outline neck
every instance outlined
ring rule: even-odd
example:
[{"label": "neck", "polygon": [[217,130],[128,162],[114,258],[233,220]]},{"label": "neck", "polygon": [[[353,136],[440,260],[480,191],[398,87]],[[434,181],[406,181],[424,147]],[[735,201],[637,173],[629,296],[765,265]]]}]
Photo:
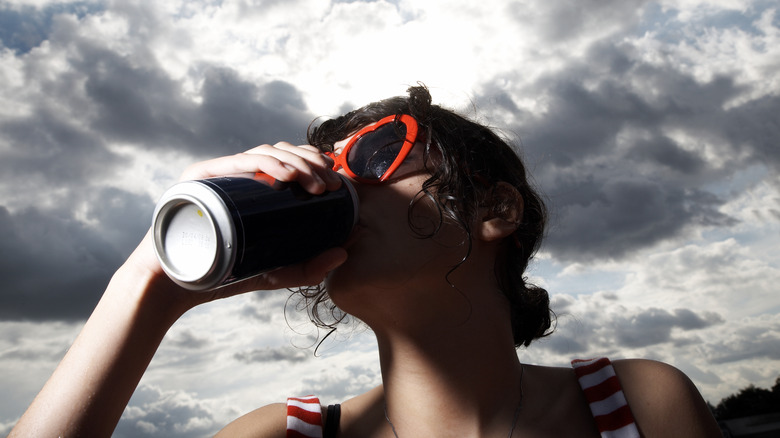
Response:
[{"label": "neck", "polygon": [[[377,337],[384,388],[384,406],[400,438],[419,436],[506,437],[510,430],[520,402],[522,367],[515,352],[508,302],[499,290],[494,271],[494,250],[476,244],[470,258],[456,270],[445,276],[449,260],[435,260],[439,269],[419,269],[390,287],[367,284],[346,294],[331,295],[340,307],[358,317],[371,327]],[[390,427],[386,424],[386,436],[393,436]]]},{"label": "neck", "polygon": [[[455,327],[431,326],[424,336],[409,337],[402,333],[381,331],[377,332],[387,412],[400,436],[488,436],[505,437],[510,429],[520,400],[522,367],[516,355],[510,329],[499,323],[495,317],[487,321],[478,317],[484,312],[474,312],[468,320]],[[451,428],[451,434],[444,433],[443,428]]]}]

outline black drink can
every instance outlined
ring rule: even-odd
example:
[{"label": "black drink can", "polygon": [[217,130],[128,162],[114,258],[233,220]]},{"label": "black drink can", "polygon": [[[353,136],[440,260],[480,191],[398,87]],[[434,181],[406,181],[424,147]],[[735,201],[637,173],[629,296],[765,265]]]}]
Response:
[{"label": "black drink can", "polygon": [[191,290],[208,290],[308,259],[327,249],[341,245],[346,241],[358,219],[358,199],[353,187],[344,177],[340,189],[317,195],[308,194],[297,182],[282,183],[260,174],[256,176],[223,177],[181,182],[168,189],[158,202],[154,213],[152,226],[155,252],[166,274],[179,285]]}]

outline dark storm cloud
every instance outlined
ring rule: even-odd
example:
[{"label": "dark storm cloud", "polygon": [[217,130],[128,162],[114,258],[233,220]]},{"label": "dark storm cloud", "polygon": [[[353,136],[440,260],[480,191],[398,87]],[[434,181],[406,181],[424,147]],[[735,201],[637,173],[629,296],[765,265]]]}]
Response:
[{"label": "dark storm cloud", "polygon": [[228,146],[230,150],[243,150],[261,143],[272,143],[283,140],[294,142],[305,142],[305,130],[313,118],[308,111],[300,93],[294,86],[282,81],[275,81],[259,86],[240,80],[233,71],[224,69],[211,69],[207,75],[203,90],[203,103],[200,107],[196,119],[201,130],[200,137],[206,140],[203,146],[207,151],[214,145]]},{"label": "dark storm cloud", "polygon": [[113,187],[98,187],[84,194],[85,203],[88,207],[86,214],[88,219],[96,224],[92,226],[96,233],[117,249],[123,259],[129,255],[144,235],[150,225],[154,203],[149,197],[132,193]]},{"label": "dark storm cloud", "polygon": [[96,114],[90,121],[93,130],[113,140],[132,143],[148,149],[179,149],[202,156],[216,156],[239,152],[262,143],[272,143],[282,140],[296,141],[304,138],[303,132],[312,118],[297,88],[282,81],[257,84],[243,80],[233,69],[203,66],[203,84],[200,90],[201,102],[194,102],[186,97],[179,82],[172,79],[158,66],[142,66],[133,64],[129,59],[90,42],[85,42],[74,57],[74,65],[86,78],[85,88],[88,100],[95,106]]},{"label": "dark storm cloud", "polygon": [[137,36],[131,57],[117,52],[103,40],[81,36],[77,19],[54,15],[45,29],[52,52],[62,54],[66,66],[59,75],[50,75],[46,58],[32,53],[20,58],[28,75],[27,112],[0,121],[0,140],[8,146],[1,152],[0,169],[7,189],[18,184],[18,190],[0,208],[1,228],[8,237],[0,242],[0,271],[4,279],[0,301],[0,319],[77,319],[87,317],[114,271],[142,237],[149,223],[154,200],[119,189],[94,185],[134,158],[110,151],[106,145],[118,143],[145,150],[178,150],[189,156],[210,157],[236,153],[266,142],[303,140],[311,117],[298,89],[282,81],[255,84],[240,77],[233,69],[202,64],[192,67],[201,73],[202,83],[197,101],[186,94],[180,81],[169,76],[145,47],[159,22],[146,16],[149,11],[128,7],[114,12],[127,14],[131,34]]},{"label": "dark storm cloud", "polygon": [[553,337],[539,341],[539,346],[557,353],[571,355],[597,351],[601,354],[615,353],[628,348],[641,348],[670,343],[677,347],[700,342],[695,336],[697,331],[726,323],[723,317],[713,312],[697,312],[687,309],[676,309],[672,311],[659,308],[637,309],[628,309],[604,315],[603,309],[616,304],[610,300],[607,306],[595,300],[592,305],[600,310],[575,314],[561,313],[558,319],[560,326]]},{"label": "dark storm cloud", "polygon": [[626,155],[630,162],[638,162],[653,163],[660,167],[666,167],[671,171],[676,173],[689,175],[698,173],[706,167],[706,162],[701,156],[693,152],[682,149],[672,139],[661,137],[651,141],[639,141],[632,145]]},{"label": "dark storm cloud", "polygon": [[[0,130],[10,136],[9,143],[35,149],[40,154],[51,152],[54,146],[72,153],[74,162],[83,159],[81,145],[99,145],[106,142],[122,142],[149,149],[176,149],[203,156],[215,156],[238,152],[262,143],[283,140],[300,141],[312,117],[296,88],[282,81],[274,81],[258,84],[242,79],[233,69],[202,64],[192,67],[203,78],[197,102],[187,95],[180,80],[171,78],[144,46],[150,37],[140,37],[132,57],[117,52],[103,41],[78,35],[79,22],[55,16],[49,41],[53,51],[66,54],[67,72],[52,78],[44,62],[34,56],[26,58],[31,88],[40,87],[40,91],[29,104],[34,108],[33,113],[4,123]],[[73,138],[71,134],[61,132],[55,124],[85,127],[78,134],[83,138]],[[83,154],[93,157],[96,147]]]},{"label": "dark storm cloud", "polygon": [[79,222],[67,217],[59,218],[53,214],[42,214],[39,210],[31,209],[12,215],[4,208],[0,208],[0,226],[4,231],[4,238],[0,240],[2,259],[0,263],[0,274],[4,280],[0,297],[0,319],[73,319],[87,316],[96,303],[111,271],[120,265],[120,256],[110,245],[97,234]]},{"label": "dark storm cloud", "polygon": [[677,340],[673,338],[672,330],[676,328],[686,331],[706,328],[713,325],[723,323],[723,319],[719,315],[711,313],[700,315],[686,309],[678,309],[672,312],[662,309],[647,309],[638,314],[615,317],[612,323],[618,345],[622,347],[633,348],[644,347]]},{"label": "dark storm cloud", "polygon": [[722,120],[724,124],[720,126],[723,130],[724,135],[736,149],[742,150],[743,147],[750,154],[749,159],[754,163],[765,163],[771,165],[776,173],[780,173],[780,118],[776,115],[780,114],[780,96],[767,96],[746,103],[726,112],[727,120]]},{"label": "dark storm cloud", "polygon": [[87,218],[97,221],[95,225],[88,225],[75,218],[73,210],[68,205],[70,198],[62,199],[51,208],[31,208],[12,214],[0,205],[0,229],[4,229],[4,238],[0,240],[0,274],[4,280],[0,297],[0,319],[13,320],[34,320],[51,319],[70,320],[84,318],[88,316],[113,273],[136,243],[140,241],[148,225],[152,203],[148,198],[112,188],[97,188],[92,192],[74,193],[77,197],[84,198],[90,207]]},{"label": "dark storm cloud", "polygon": [[[546,109],[545,114],[531,114],[515,104],[514,96],[494,86],[487,86],[479,99],[485,109],[494,106],[514,114],[516,122],[511,128],[522,140],[522,153],[536,181],[548,199],[553,213],[552,227],[545,247],[557,258],[565,260],[586,260],[596,258],[617,258],[702,226],[729,226],[737,221],[718,210],[733,194],[716,193],[707,188],[757,163],[769,166],[772,171],[780,171],[780,124],[774,114],[780,113],[780,97],[771,96],[740,104],[732,103],[745,90],[728,77],[716,77],[704,84],[677,70],[649,65],[638,59],[631,46],[599,44],[592,47],[583,63],[576,64],[556,75],[541,78],[526,89],[527,94],[538,98]],[[682,144],[668,134],[671,130],[684,133],[692,144]],[[717,155],[714,160],[703,153],[705,147]]]},{"label": "dark storm cloud", "polygon": [[16,180],[19,184],[33,177],[36,183],[43,184],[44,188],[62,188],[68,185],[84,184],[94,177],[105,175],[115,166],[120,164],[118,157],[107,149],[105,144],[96,133],[82,128],[72,119],[45,104],[41,104],[28,116],[9,119],[0,122],[0,136],[10,145],[10,149],[4,152],[0,161],[0,169],[6,182],[13,180],[9,177],[21,178]]}]

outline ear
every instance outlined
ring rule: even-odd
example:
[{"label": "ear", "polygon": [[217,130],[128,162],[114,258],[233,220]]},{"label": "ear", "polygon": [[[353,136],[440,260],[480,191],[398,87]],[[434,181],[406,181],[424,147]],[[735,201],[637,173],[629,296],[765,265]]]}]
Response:
[{"label": "ear", "polygon": [[508,183],[502,181],[497,183],[491,190],[480,211],[481,220],[477,227],[477,236],[482,240],[488,242],[501,240],[515,232],[522,220],[524,203],[522,197],[517,189]]}]

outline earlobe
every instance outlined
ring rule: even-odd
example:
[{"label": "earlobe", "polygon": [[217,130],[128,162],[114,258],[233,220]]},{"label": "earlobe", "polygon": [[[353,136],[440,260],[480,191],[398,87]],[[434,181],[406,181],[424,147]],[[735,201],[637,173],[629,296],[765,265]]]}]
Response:
[{"label": "earlobe", "polygon": [[523,213],[523,198],[515,187],[503,181],[497,183],[493,188],[481,211],[481,221],[478,225],[478,235],[480,239],[487,242],[500,240],[510,235],[516,231],[522,219]]},{"label": "earlobe", "polygon": [[492,218],[487,220],[483,220],[480,226],[479,232],[478,234],[481,240],[488,242],[500,240],[508,236],[516,230],[518,226],[518,224],[508,221],[502,218]]}]

